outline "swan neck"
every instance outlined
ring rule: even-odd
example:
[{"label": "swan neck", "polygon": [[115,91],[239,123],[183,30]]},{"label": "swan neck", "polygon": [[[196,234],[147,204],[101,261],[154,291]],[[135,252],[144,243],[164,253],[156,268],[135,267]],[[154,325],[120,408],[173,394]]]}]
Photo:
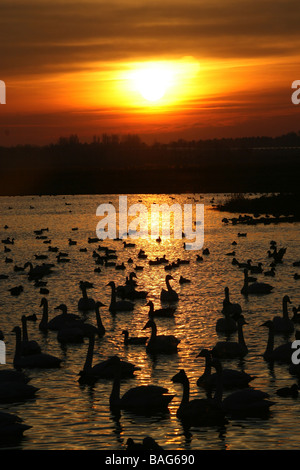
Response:
[{"label": "swan neck", "polygon": [[204,371],[203,376],[210,376],[211,374],[211,360],[210,356],[206,356],[205,359],[205,367]]},{"label": "swan neck", "polygon": [[242,323],[241,325],[239,322],[238,327],[238,343],[242,346],[246,346],[244,338],[243,329]]},{"label": "swan neck", "polygon": [[98,329],[102,328],[103,326],[100,314],[99,307],[100,306],[96,306],[95,313],[96,311],[96,320]]},{"label": "swan neck", "polygon": [[272,354],[274,346],[274,333],[272,328],[269,328],[269,331],[267,344],[265,354]]},{"label": "swan neck", "polygon": [[289,319],[288,312],[288,303],[284,298],[283,303],[283,318],[285,319]]},{"label": "swan neck", "polygon": [[189,403],[190,387],[189,381],[187,377],[186,376],[183,382],[182,381],[183,389],[183,393],[181,403],[179,408],[181,408],[185,406]]},{"label": "swan neck", "polygon": [[157,328],[155,323],[154,322],[151,326],[151,334],[150,341],[156,340],[155,339],[157,335]]},{"label": "swan neck", "polygon": [[22,337],[23,341],[28,341],[28,334],[27,325],[27,321],[25,317],[23,317],[22,320]]},{"label": "swan neck", "polygon": [[223,392],[222,369],[222,365],[220,364],[216,369],[217,378],[216,389],[214,397],[214,401],[215,400],[219,403],[221,403],[222,402]]},{"label": "swan neck", "polygon": [[16,344],[15,348],[14,363],[15,365],[21,358],[21,331],[19,330],[17,331],[16,332]]},{"label": "swan neck", "polygon": [[83,370],[86,371],[90,369],[91,369],[92,365],[93,357],[94,345],[95,339],[94,341],[94,336],[91,336],[89,342],[89,344],[86,359]]},{"label": "swan neck", "polygon": [[120,369],[116,374],[113,383],[113,385],[110,397],[110,405],[113,406],[118,406],[120,403],[120,382],[121,384],[120,375]]}]

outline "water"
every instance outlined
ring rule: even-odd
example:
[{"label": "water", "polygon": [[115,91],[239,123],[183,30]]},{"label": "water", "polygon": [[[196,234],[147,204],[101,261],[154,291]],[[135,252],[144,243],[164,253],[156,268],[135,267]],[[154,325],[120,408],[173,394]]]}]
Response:
[{"label": "water", "polygon": [[[28,323],[29,338],[38,341],[43,350],[64,359],[61,368],[53,370],[29,370],[30,383],[40,389],[35,400],[10,404],[0,404],[0,410],[18,414],[30,428],[13,448],[18,449],[90,450],[94,449],[117,450],[126,448],[126,441],[130,437],[138,441],[148,434],[167,450],[270,449],[298,449],[300,436],[300,400],[278,397],[275,392],[278,388],[295,383],[296,378],[291,376],[286,365],[275,364],[272,370],[261,356],[266,347],[267,330],[258,325],[282,312],[282,297],[287,293],[296,307],[300,304],[299,281],[292,279],[296,269],[291,264],[299,258],[299,224],[256,226],[223,226],[222,218],[231,215],[212,210],[212,198],[219,202],[226,195],[135,195],[128,198],[128,205],[141,201],[149,207],[150,203],[205,203],[205,246],[211,251],[202,263],[196,263],[196,251],[184,251],[182,240],[163,240],[160,244],[153,240],[137,240],[135,248],[124,248],[121,241],[105,241],[100,244],[117,249],[118,263],[125,262],[126,271],[117,271],[114,267],[103,268],[101,273],[93,272],[96,266],[91,254],[98,244],[87,244],[88,237],[94,237],[97,223],[96,209],[102,202],[113,202],[118,208],[118,195],[5,197],[0,198],[1,224],[1,240],[9,236],[15,238],[15,244],[11,246],[11,253],[4,253],[2,244],[0,259],[0,274],[9,274],[8,280],[0,280],[0,329],[4,332],[7,350],[7,367],[12,367],[15,342],[13,327],[20,324],[21,316],[35,313],[41,319],[40,300],[42,296],[23,272],[14,272],[13,267],[29,260],[38,265],[44,261],[35,261],[34,254],[46,254],[55,265],[53,273],[46,277],[50,318],[58,313],[53,308],[61,303],[67,304],[69,313],[78,313],[77,304],[81,295],[79,280],[94,282],[95,288],[88,291],[89,296],[106,304],[101,310],[102,321],[106,328],[106,335],[101,339],[96,339],[94,364],[115,354],[141,367],[135,377],[122,383],[121,393],[136,385],[152,383],[165,386],[176,395],[169,407],[169,413],[148,417],[139,417],[124,411],[118,421],[110,412],[108,402],[112,384],[109,380],[100,380],[92,387],[78,385],[78,374],[84,363],[88,342],[62,348],[56,338],[57,333],[51,331],[45,336],[38,330],[38,323]],[[196,380],[203,373],[204,360],[196,357],[201,348],[213,346],[223,336],[215,332],[216,319],[220,318],[225,285],[230,288],[231,300],[241,304],[246,321],[244,332],[249,351],[243,361],[235,360],[223,362],[229,367],[245,370],[256,377],[251,386],[268,392],[276,403],[267,419],[230,420],[224,428],[210,427],[191,428],[187,433],[175,416],[182,395],[181,386],[171,383],[171,377],[183,368],[191,381],[191,398],[205,397],[204,391],[196,386]],[[148,319],[146,301],[153,300],[155,307],[160,305],[159,295],[166,282],[164,266],[149,266],[147,261],[163,254],[171,261],[189,259],[190,263],[172,271],[172,285],[179,295],[175,319],[156,319],[159,333],[175,334],[181,341],[178,354],[167,356],[161,355],[155,360],[147,354],[144,347],[124,347],[122,332],[125,328],[135,335],[145,335],[142,329]],[[225,254],[235,249],[238,261],[245,261],[250,258],[254,265],[261,261],[268,270],[270,262],[267,252],[271,240],[276,240],[279,247],[287,247],[284,263],[276,268],[276,278],[259,277],[275,286],[274,292],[267,296],[251,296],[248,300],[239,293],[243,283],[243,271],[231,264],[232,258]],[[139,290],[149,291],[147,300],[137,301],[133,313],[119,313],[113,317],[109,312],[110,288],[105,285],[113,279],[117,285],[124,284],[126,276],[136,264],[144,266],[144,270],[137,272]],[[48,245],[35,237],[34,230],[48,227],[49,231],[44,233],[51,239],[51,245],[69,253],[70,263],[56,264],[56,253],[48,252]],[[7,289],[21,284],[25,288],[19,297],[13,297]],[[148,260],[136,259],[140,248],[145,250]],[[180,274],[190,279],[190,284],[178,284]],[[95,324],[95,313],[88,312],[88,321]],[[237,238],[238,231],[247,232],[247,238]],[[276,345],[287,340],[282,336],[276,336]],[[78,241],[77,245],[69,246],[68,238]],[[4,263],[6,255],[13,259],[13,263]],[[131,265],[126,262],[131,257],[135,262]],[[231,246],[235,239],[238,243],[236,247]],[[88,252],[79,252],[85,246]]]}]

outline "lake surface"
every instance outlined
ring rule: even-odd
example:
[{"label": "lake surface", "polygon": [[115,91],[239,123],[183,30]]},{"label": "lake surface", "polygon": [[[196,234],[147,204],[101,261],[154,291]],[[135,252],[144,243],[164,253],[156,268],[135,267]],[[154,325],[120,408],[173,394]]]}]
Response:
[{"label": "lake surface", "polygon": [[[126,448],[126,442],[129,437],[139,441],[148,434],[167,450],[272,449],[298,449],[300,438],[300,399],[282,398],[276,395],[276,389],[296,383],[298,379],[290,375],[287,364],[276,364],[271,369],[261,356],[265,349],[268,335],[266,328],[260,327],[263,322],[282,312],[282,297],[288,294],[294,306],[300,305],[299,281],[292,279],[297,269],[291,264],[299,259],[299,224],[260,225],[256,226],[224,225],[222,219],[233,215],[212,210],[212,202],[223,200],[226,195],[220,194],[134,195],[128,197],[128,205],[142,201],[149,208],[151,203],[205,204],[204,248],[209,248],[210,253],[201,264],[196,262],[196,255],[203,251],[185,251],[183,244],[184,240],[164,239],[159,243],[154,239],[135,239],[136,248],[124,248],[121,240],[107,240],[94,244],[88,243],[88,237],[94,237],[97,224],[96,210],[99,204],[111,202],[118,208],[118,195],[0,197],[1,228],[1,240],[9,236],[16,239],[10,253],[5,253],[1,243],[0,274],[9,274],[8,279],[0,280],[0,329],[4,332],[7,351],[7,365],[0,368],[13,367],[15,336],[12,332],[13,327],[21,324],[21,316],[35,313],[39,319],[36,323],[28,322],[29,338],[38,341],[44,351],[62,358],[63,362],[59,369],[26,371],[31,378],[30,384],[39,388],[36,399],[12,404],[0,404],[0,410],[18,414],[30,428],[14,449],[82,450],[121,450]],[[240,303],[248,325],[244,325],[244,336],[250,352],[243,360],[224,361],[225,366],[245,371],[255,376],[252,387],[266,391],[276,403],[267,419],[230,419],[225,428],[211,427],[191,428],[187,433],[175,415],[182,396],[181,386],[172,382],[171,377],[183,368],[190,380],[191,398],[205,397],[205,392],[195,384],[204,369],[204,360],[196,357],[201,348],[210,348],[224,336],[215,331],[216,320],[222,316],[221,312],[225,286],[229,287],[232,302]],[[42,312],[40,301],[43,296],[27,277],[26,272],[14,272],[13,267],[22,265],[29,260],[35,265],[44,262],[54,263],[53,273],[44,278],[47,282],[50,319],[57,314],[56,306],[65,302],[69,313],[78,313],[78,301],[81,296],[79,281],[91,281],[95,287],[87,292],[89,296],[104,303],[101,314],[106,333],[104,338],[96,339],[93,364],[116,354],[140,367],[133,377],[121,383],[121,394],[137,385],[152,383],[165,386],[176,395],[169,406],[169,413],[148,417],[137,416],[132,413],[122,412],[119,421],[109,411],[109,397],[112,386],[111,380],[100,380],[92,387],[78,385],[78,373],[83,367],[88,345],[87,338],[81,345],[72,345],[62,348],[57,340],[57,333],[50,330],[46,336],[40,332],[38,325]],[[165,265],[149,266],[148,260],[164,255],[172,262],[178,258],[190,260],[190,264],[172,270],[172,287],[180,294],[174,319],[157,319],[158,333],[175,334],[180,340],[178,354],[160,355],[155,359],[146,353],[144,346],[124,346],[122,330],[127,328],[132,335],[146,335],[142,329],[148,319],[147,301],[152,300],[157,309],[160,305],[160,290],[165,287]],[[267,254],[271,240],[276,240],[278,247],[288,247],[283,263],[277,266],[275,278],[258,277],[274,286],[273,294],[263,296],[250,296],[247,300],[240,292],[243,282],[243,271],[232,264],[232,257],[225,255],[235,249],[237,260],[245,262],[250,258],[254,265],[261,261],[265,270],[269,270],[270,260]],[[108,309],[111,291],[106,285],[113,280],[118,285],[123,285],[126,278],[136,264],[145,268],[137,273],[138,289],[148,291],[147,300],[136,301],[133,313],[111,314]],[[96,267],[92,253],[99,245],[117,249],[117,264],[125,262],[126,270],[120,272],[113,267],[101,267],[101,273],[93,272]],[[69,255],[70,263],[57,263],[56,254],[49,251],[44,239],[37,239],[34,230],[49,228],[44,234],[51,240],[51,244]],[[18,297],[12,296],[8,289],[22,284],[24,290]],[[85,315],[90,323],[96,324],[94,311]],[[192,280],[190,284],[178,284],[180,275]],[[149,259],[138,259],[137,254],[142,247]],[[35,260],[35,254],[46,254],[49,258],[45,261]],[[286,337],[278,335],[275,340],[276,345],[286,341]],[[69,246],[68,238],[78,241],[76,245]],[[247,232],[247,237],[238,237],[238,232]],[[6,256],[13,259],[13,263],[5,263]],[[133,264],[128,264],[128,258],[133,258]],[[81,252],[79,248],[87,248],[87,252]]]}]

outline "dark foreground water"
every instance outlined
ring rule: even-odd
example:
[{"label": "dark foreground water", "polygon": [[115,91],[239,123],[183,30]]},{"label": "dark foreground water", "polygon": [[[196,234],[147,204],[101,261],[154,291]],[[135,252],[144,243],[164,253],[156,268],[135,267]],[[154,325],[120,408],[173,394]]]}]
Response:
[{"label": "dark foreground water", "polygon": [[[267,330],[258,326],[282,312],[282,297],[288,293],[294,306],[300,305],[299,281],[292,279],[297,269],[291,264],[299,258],[299,224],[284,224],[243,227],[223,225],[222,218],[230,215],[212,210],[211,202],[221,200],[225,195],[192,195],[137,195],[128,197],[128,203],[144,202],[149,208],[150,203],[205,203],[205,247],[209,248],[210,253],[201,264],[196,262],[197,251],[184,251],[183,240],[137,240],[135,248],[124,248],[121,241],[107,241],[98,243],[117,250],[118,264],[124,261],[127,270],[119,271],[112,267],[101,267],[101,273],[93,272],[96,266],[92,254],[99,244],[88,244],[88,237],[94,237],[97,223],[96,210],[99,204],[112,201],[118,208],[118,196],[64,196],[0,197],[1,240],[9,236],[16,239],[10,253],[4,253],[4,244],[0,245],[0,274],[9,274],[9,279],[0,280],[0,328],[5,336],[7,351],[7,365],[0,368],[12,367],[15,342],[13,327],[20,324],[21,316],[35,313],[40,321],[41,315],[40,300],[42,296],[24,272],[14,272],[14,267],[31,260],[34,265],[44,262],[35,260],[35,254],[48,254],[47,262],[55,263],[53,274],[46,276],[50,318],[58,313],[53,308],[61,303],[67,304],[69,313],[78,313],[77,303],[81,295],[79,284],[80,280],[93,282],[95,287],[89,291],[89,295],[107,305],[100,311],[107,332],[102,339],[96,339],[94,363],[116,354],[140,367],[134,378],[122,383],[121,393],[136,385],[152,383],[163,385],[176,395],[169,407],[169,413],[148,417],[122,412],[119,421],[111,415],[108,404],[112,383],[107,380],[100,380],[92,387],[78,385],[78,374],[84,363],[88,342],[62,348],[57,340],[57,332],[50,332],[45,336],[39,331],[38,323],[28,323],[30,339],[37,340],[44,350],[63,359],[62,368],[54,370],[29,370],[30,383],[40,389],[35,400],[10,404],[0,404],[0,410],[17,414],[31,427],[14,449],[125,449],[128,437],[140,440],[148,434],[167,450],[232,449],[298,449],[300,438],[300,399],[282,398],[276,395],[276,389],[295,383],[297,379],[291,376],[286,365],[275,364],[272,370],[261,356],[266,347]],[[196,381],[203,371],[204,361],[196,356],[201,348],[213,346],[218,339],[225,338],[215,332],[216,319],[220,318],[225,285],[229,287],[232,301],[240,303],[247,322],[244,331],[249,352],[243,361],[235,360],[223,362],[228,366],[243,370],[256,376],[251,386],[268,392],[276,403],[267,419],[230,420],[225,427],[192,428],[186,433],[175,414],[181,399],[182,391],[180,386],[171,382],[171,377],[180,369],[185,369],[191,383],[191,398],[205,396],[204,391],[196,386]],[[122,330],[126,328],[134,335],[143,335],[142,329],[148,318],[147,301],[136,301],[133,313],[122,313],[112,316],[109,311],[110,288],[105,285],[113,279],[117,285],[124,284],[126,276],[136,264],[144,267],[144,271],[138,271],[138,289],[149,291],[147,300],[152,300],[157,308],[160,304],[159,295],[165,284],[165,266],[149,266],[148,260],[165,254],[171,262],[179,258],[190,260],[190,264],[181,266],[171,272],[174,278],[172,285],[179,295],[175,319],[157,319],[158,332],[174,334],[181,340],[177,355],[160,355],[155,360],[145,352],[145,347],[124,347]],[[276,277],[268,280],[274,287],[273,294],[266,296],[252,296],[247,300],[240,292],[243,282],[243,270],[231,265],[232,257],[225,255],[235,249],[238,261],[245,261],[251,257],[254,265],[261,261],[265,269],[269,269],[270,260],[266,254],[271,240],[276,240],[279,247],[287,247],[284,263],[276,268]],[[57,263],[56,253],[50,253],[43,239],[37,239],[34,230],[48,227],[49,231],[44,233],[54,246],[69,254],[70,263]],[[21,284],[24,290],[19,297],[13,297],[7,289]],[[140,247],[149,255],[147,260],[136,259]],[[190,279],[192,283],[182,285],[178,283],[180,275]],[[95,323],[95,314],[88,312],[88,322]],[[276,345],[286,341],[283,336],[276,336]],[[77,245],[69,246],[68,238],[78,241]],[[247,237],[238,237],[238,232],[247,232]],[[13,258],[13,263],[5,263],[5,257]],[[87,248],[87,252],[80,252],[80,248]],[[131,256],[134,264],[127,264]],[[270,278],[258,275],[264,281]],[[231,246],[235,239],[237,247]]]}]

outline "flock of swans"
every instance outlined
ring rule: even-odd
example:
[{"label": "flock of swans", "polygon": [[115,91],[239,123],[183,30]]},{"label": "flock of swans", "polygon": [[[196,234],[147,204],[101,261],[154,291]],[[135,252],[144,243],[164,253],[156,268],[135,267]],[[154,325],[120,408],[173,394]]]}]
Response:
[{"label": "flock of swans", "polygon": [[[142,300],[149,309],[147,319],[139,335],[133,337],[127,329],[121,330],[124,337],[124,347],[139,347],[159,361],[160,355],[180,355],[181,340],[172,334],[161,334],[158,325],[159,318],[163,318],[165,322],[176,317],[180,296],[174,287],[175,282],[188,285],[192,281],[181,275],[178,280],[166,271],[180,269],[181,264],[203,263],[210,252],[206,247],[201,254],[189,253],[189,259],[170,261],[165,256],[150,261],[145,250],[139,250],[137,260],[144,260],[144,266],[134,266],[132,257],[128,258],[128,266],[119,263],[117,250],[105,247],[98,239],[89,238],[86,244],[98,243],[92,254],[96,273],[108,268],[127,269],[124,285],[117,285],[116,280],[112,280],[102,287],[110,288],[111,296],[109,305],[105,305],[99,300],[89,296],[88,291],[94,289],[94,283],[82,280],[78,287],[82,294],[77,303],[78,314],[68,313],[68,307],[64,302],[52,308],[58,315],[50,314],[51,293],[47,288],[47,279],[56,268],[57,264],[70,262],[68,255],[48,243],[48,252],[56,253],[56,263],[43,262],[37,265],[38,260],[48,259],[46,255],[36,255],[35,261],[28,261],[22,266],[14,265],[14,272],[20,272],[27,276],[28,281],[40,289],[39,311],[30,315],[22,315],[13,329],[15,337],[15,349],[12,369],[2,365],[0,369],[0,403],[12,403],[38,397],[39,389],[30,384],[30,369],[60,368],[63,361],[60,357],[44,352],[38,341],[29,339],[28,322],[39,335],[46,335],[50,331],[55,332],[57,341],[61,345],[87,343],[86,357],[76,379],[80,385],[94,386],[96,382],[103,379],[111,381],[111,392],[106,402],[111,412],[120,416],[123,409],[138,415],[167,411],[175,396],[167,387],[153,384],[141,385],[129,388],[121,395],[121,387],[125,379],[139,373],[139,366],[122,359],[116,354],[95,364],[94,351],[96,338],[102,339],[107,333],[101,314],[101,309],[107,309],[113,317],[121,312],[132,316],[137,302]],[[243,329],[251,319],[246,319],[240,304],[231,302],[229,286],[225,286],[220,318],[215,319],[215,331],[223,337],[209,348],[201,348],[195,358],[195,366],[200,363],[204,370],[196,382],[199,389],[205,391],[206,397],[190,399],[190,380],[185,370],[181,369],[170,378],[170,384],[180,384],[182,390],[181,400],[176,412],[176,417],[185,429],[194,426],[224,426],[230,419],[267,416],[277,397],[270,397],[268,393],[253,386],[256,377],[235,368],[231,369],[224,364],[225,360],[237,361],[245,357],[249,352]],[[287,341],[275,348],[274,339],[276,335],[298,336],[296,328],[300,321],[300,307],[293,306],[293,317],[289,316],[288,305],[292,302],[287,294],[282,298],[282,314],[261,323],[266,330],[266,347],[263,357],[266,362],[271,363],[278,361],[287,365],[292,376],[300,377],[300,367],[291,363],[292,341]],[[263,264],[253,265],[251,260],[240,262],[234,257],[235,252],[228,253],[232,258],[232,269],[240,269],[244,279],[241,283],[240,294],[247,298],[253,295],[263,296],[272,293],[274,288],[271,284],[258,280],[257,276],[275,277],[277,265],[283,262],[286,249],[277,249],[276,242],[272,241],[266,256],[272,259],[270,272],[263,268]],[[148,265],[164,269],[165,285],[158,296],[162,307],[155,309],[153,301],[147,299],[149,292],[139,289],[137,272]],[[15,438],[31,429],[17,415],[0,411],[0,436]],[[8,237],[2,240],[5,255],[13,256],[15,239]],[[298,396],[298,385],[294,384],[289,388],[277,390],[279,396]],[[7,289],[13,297],[23,293],[23,285]],[[129,250],[131,254],[137,247],[135,243],[122,242],[122,250]],[[49,229],[40,229],[34,233],[43,240],[48,240],[44,233]],[[135,445],[131,438],[127,442],[128,449],[133,449]],[[8,332],[1,329],[1,338],[5,339]],[[157,444],[148,436],[145,442],[151,441],[154,449]],[[4,281],[10,276],[0,273],[0,279]],[[69,239],[69,246],[76,246],[76,241]],[[4,262],[11,263],[12,258],[6,257]],[[79,250],[87,253],[87,246]]]}]

